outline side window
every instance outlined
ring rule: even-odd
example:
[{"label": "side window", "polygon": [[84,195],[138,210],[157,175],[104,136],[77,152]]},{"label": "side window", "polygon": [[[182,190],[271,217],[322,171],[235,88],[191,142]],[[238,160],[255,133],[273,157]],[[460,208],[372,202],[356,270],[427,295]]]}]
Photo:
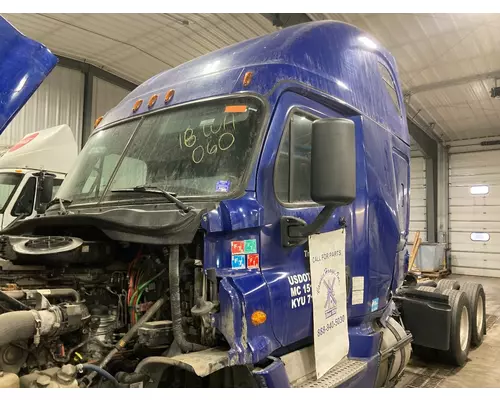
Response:
[{"label": "side window", "polygon": [[378,64],[381,75],[386,89],[389,94],[396,109],[401,116],[401,111],[396,90],[396,86],[389,71],[386,66],[379,62]]},{"label": "side window", "polygon": [[12,210],[11,215],[16,217],[23,214],[27,215],[31,215],[33,211],[35,194],[36,190],[36,178],[30,177],[21,192],[21,193]]},{"label": "side window", "polygon": [[294,113],[291,118],[281,143],[275,167],[275,178],[274,183],[276,195],[279,200],[284,203],[313,203],[310,197],[310,174],[311,152],[311,134],[313,118],[299,113]]}]

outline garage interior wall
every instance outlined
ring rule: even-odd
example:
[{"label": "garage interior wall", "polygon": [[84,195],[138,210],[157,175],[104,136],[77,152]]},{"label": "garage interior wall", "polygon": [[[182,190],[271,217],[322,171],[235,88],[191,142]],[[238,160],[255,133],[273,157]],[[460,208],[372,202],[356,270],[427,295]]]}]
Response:
[{"label": "garage interior wall", "polygon": [[408,242],[413,243],[416,231],[419,231],[421,240],[426,241],[427,226],[426,219],[426,161],[421,152],[412,148],[410,164],[410,221]]},{"label": "garage interior wall", "polygon": [[[78,145],[82,148],[82,142],[84,102],[84,93],[85,77],[84,73],[76,69],[57,66],[54,69],[12,121],[0,137],[0,155],[2,154],[28,134],[41,130],[63,124],[67,124],[72,130]],[[92,121],[103,115],[119,103],[130,91],[100,78],[94,76],[92,87],[93,92],[92,99]]]},{"label": "garage interior wall", "polygon": [[458,274],[496,277],[500,277],[500,150],[497,146],[492,149],[486,146],[481,146],[478,141],[471,140],[451,143],[449,162],[449,218],[452,272]]},{"label": "garage interior wall", "polygon": [[56,66],[50,74],[30,99],[14,118],[0,137],[0,145],[3,149],[7,149],[16,143],[29,133],[63,124],[69,125],[78,143],[80,143],[82,132],[83,108],[84,74],[77,70]]},{"label": "garage interior wall", "polygon": [[130,91],[97,77],[94,77],[93,82],[93,92],[92,121],[95,121],[98,117],[103,116],[114,107],[126,96],[130,93]]}]

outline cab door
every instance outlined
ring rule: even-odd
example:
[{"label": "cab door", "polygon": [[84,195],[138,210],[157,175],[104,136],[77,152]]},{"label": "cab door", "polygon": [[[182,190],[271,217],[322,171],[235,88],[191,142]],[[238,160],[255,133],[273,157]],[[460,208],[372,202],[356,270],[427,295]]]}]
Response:
[{"label": "cab door", "polygon": [[[320,104],[294,93],[285,92],[280,99],[270,126],[258,171],[257,194],[259,202],[264,205],[264,216],[265,224],[261,236],[261,268],[270,292],[273,316],[273,328],[276,337],[284,347],[312,335],[312,291],[310,280],[307,244],[294,247],[284,247],[281,242],[280,219],[285,216],[299,217],[310,224],[323,208],[310,199],[311,124],[314,120],[319,118],[343,116]],[[338,217],[333,216],[323,231],[338,229]],[[332,171],[332,173],[341,173],[341,171]]]},{"label": "cab door", "polygon": [[2,227],[4,229],[17,219],[20,218],[31,218],[36,215],[35,204],[37,181],[36,177],[29,174],[26,174],[14,194],[11,198],[9,203],[5,210]]}]

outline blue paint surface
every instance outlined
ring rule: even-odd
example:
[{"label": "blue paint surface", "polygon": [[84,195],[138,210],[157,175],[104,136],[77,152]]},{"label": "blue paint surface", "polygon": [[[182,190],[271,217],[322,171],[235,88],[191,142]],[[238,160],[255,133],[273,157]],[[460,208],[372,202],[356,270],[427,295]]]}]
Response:
[{"label": "blue paint surface", "polygon": [[0,135],[10,122],[24,105],[55,66],[58,60],[48,49],[41,44],[24,36],[5,20],[4,18],[0,17]]},{"label": "blue paint surface", "polygon": [[[313,204],[297,207],[282,204],[275,196],[275,162],[290,113],[298,109],[318,117],[341,117],[350,119],[355,123],[356,167],[356,199],[351,205],[338,208],[323,228],[323,232],[339,229],[341,216],[346,219],[346,263],[348,276],[364,277],[364,303],[352,305],[352,293],[348,291],[349,357],[369,360],[370,369],[347,385],[368,386],[374,383],[381,334],[373,330],[373,322],[386,308],[392,291],[399,286],[408,262],[408,254],[404,245],[408,237],[409,193],[409,139],[402,93],[393,57],[373,39],[374,48],[366,45],[367,34],[350,25],[329,21],[294,26],[214,52],[153,77],[128,95],[121,103],[106,115],[99,128],[131,116],[133,105],[137,99],[144,99],[143,105],[136,114],[147,113],[147,98],[158,93],[160,100],[169,89],[175,89],[175,95],[167,107],[159,100],[152,111],[206,98],[244,92],[260,95],[266,104],[268,120],[246,184],[246,190],[238,198],[223,200],[203,217],[204,243],[204,265],[206,269],[213,268],[220,278],[220,311],[215,317],[215,325],[230,344],[229,356],[232,362],[242,364],[260,362],[281,348],[312,339],[312,305],[309,301],[297,307],[292,298],[291,287],[292,275],[307,279],[309,268],[306,245],[286,249],[281,245],[280,220],[283,216],[299,217],[310,224],[323,208]],[[255,240],[260,257],[260,268],[254,270],[240,269],[243,260],[231,255],[231,241]],[[379,65],[387,67],[395,81],[400,111],[394,106],[380,73]],[[250,318],[253,311],[264,311],[268,318],[262,325],[254,326]],[[242,78],[246,71],[254,72],[249,87],[243,87]]]},{"label": "blue paint surface", "polygon": [[[158,94],[161,100],[169,89],[175,89],[175,94],[172,100],[168,103],[169,107],[193,100],[238,92],[244,90],[269,95],[271,90],[280,82],[292,81],[299,82],[333,96],[359,110],[365,115],[386,126],[409,145],[409,138],[405,118],[401,118],[393,110],[393,104],[389,96],[379,96],[385,88],[379,76],[377,61],[383,62],[394,76],[398,74],[393,56],[372,38],[373,42],[377,44],[377,50],[364,46],[362,38],[371,36],[355,27],[344,23],[329,21],[323,21],[293,26],[265,36],[245,41],[208,54],[161,73],[149,79],[132,92],[116,107],[108,113],[100,124],[100,128],[115,121],[123,119],[132,115],[132,107],[137,99],[144,99],[143,104],[136,114],[148,112],[147,101],[152,94]],[[254,72],[251,84],[247,88],[243,87],[242,79],[246,70]],[[158,101],[152,110],[166,107],[162,101]],[[397,86],[399,101],[403,105],[403,98],[401,88]]]},{"label": "blue paint surface", "polygon": [[278,359],[273,359],[272,363],[264,368],[258,371],[253,373],[255,376],[259,377],[264,381],[265,387],[278,388],[289,388],[290,386],[289,380],[286,372],[285,367],[282,361]]}]

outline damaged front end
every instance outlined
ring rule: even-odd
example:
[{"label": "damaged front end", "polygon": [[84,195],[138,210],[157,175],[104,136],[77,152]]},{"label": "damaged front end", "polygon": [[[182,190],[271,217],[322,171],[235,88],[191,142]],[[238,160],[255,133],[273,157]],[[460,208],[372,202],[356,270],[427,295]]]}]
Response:
[{"label": "damaged front end", "polygon": [[[268,293],[259,269],[234,271],[226,260],[232,236],[241,235],[240,230],[253,232],[255,238],[262,220],[258,217],[240,226],[229,218],[232,209],[243,209],[249,214],[258,215],[261,209],[251,195],[242,200],[225,200],[219,203],[194,203],[188,212],[181,212],[171,205],[153,208],[149,206],[79,212],[63,215],[52,214],[14,224],[0,236],[0,256],[3,260],[0,269],[0,321],[14,318],[21,313],[29,312],[28,320],[34,325],[25,336],[0,340],[0,353],[15,354],[7,361],[0,359],[0,369],[20,376],[20,386],[36,387],[39,376],[50,376],[50,387],[63,387],[56,372],[68,365],[77,367],[74,378],[80,387],[132,386],[163,387],[183,386],[188,378],[193,386],[221,385],[240,368],[254,385],[249,366],[258,363],[278,347],[269,322],[265,327],[252,324],[253,304],[248,311],[246,305],[255,303],[249,290],[258,281],[256,296]],[[100,369],[112,375],[116,381],[106,379]],[[77,310],[77,314],[69,318],[68,310]],[[45,328],[40,331],[36,329],[38,322]],[[68,328],[56,329],[59,324]]]}]

